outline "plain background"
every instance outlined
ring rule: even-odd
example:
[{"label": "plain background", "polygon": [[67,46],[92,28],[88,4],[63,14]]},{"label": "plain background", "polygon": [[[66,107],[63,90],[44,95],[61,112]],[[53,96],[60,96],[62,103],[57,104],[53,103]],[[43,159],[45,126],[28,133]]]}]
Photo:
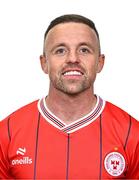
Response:
[{"label": "plain background", "polygon": [[139,70],[139,19],[138,0],[57,0],[49,0],[51,1],[43,0],[0,0],[0,119],[2,119],[17,109],[35,100],[47,95],[49,83],[48,77],[42,72],[39,60],[39,56],[42,52],[43,44],[43,35],[50,21],[57,16],[69,13],[75,13],[80,14],[92,19],[95,23],[100,35],[102,53],[104,53],[106,57],[105,65],[103,71],[98,76],[95,85],[95,93],[99,95],[104,99],[109,101],[117,105],[129,113],[136,118],[139,119],[139,109],[138,105],[139,99],[139,88],[138,84]]}]

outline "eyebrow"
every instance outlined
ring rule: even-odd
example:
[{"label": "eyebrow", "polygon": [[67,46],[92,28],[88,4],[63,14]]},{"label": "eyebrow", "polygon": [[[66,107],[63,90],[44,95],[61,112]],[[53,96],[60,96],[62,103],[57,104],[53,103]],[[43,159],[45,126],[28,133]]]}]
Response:
[{"label": "eyebrow", "polygon": [[[87,42],[81,42],[76,46],[78,47],[83,46],[87,46],[94,51],[95,51],[95,48],[91,43]],[[52,47],[51,51],[50,49],[51,52],[55,49],[59,47],[65,47],[68,45],[65,43],[57,43],[57,44],[53,46],[55,47]]]},{"label": "eyebrow", "polygon": [[78,46],[87,46],[93,49],[94,49],[94,47],[91,43],[87,42],[81,42],[81,44],[80,42]]}]

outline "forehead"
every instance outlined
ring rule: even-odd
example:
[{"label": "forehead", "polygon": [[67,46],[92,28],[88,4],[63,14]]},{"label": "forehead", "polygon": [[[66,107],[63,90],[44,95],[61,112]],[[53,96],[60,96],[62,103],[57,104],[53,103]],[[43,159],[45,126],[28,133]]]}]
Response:
[{"label": "forehead", "polygon": [[55,26],[49,31],[46,37],[45,41],[46,45],[49,45],[49,43],[55,43],[63,41],[68,41],[66,42],[73,41],[83,41],[98,42],[98,39],[96,34],[94,30],[87,25],[82,23],[70,22],[66,23],[62,23]]}]

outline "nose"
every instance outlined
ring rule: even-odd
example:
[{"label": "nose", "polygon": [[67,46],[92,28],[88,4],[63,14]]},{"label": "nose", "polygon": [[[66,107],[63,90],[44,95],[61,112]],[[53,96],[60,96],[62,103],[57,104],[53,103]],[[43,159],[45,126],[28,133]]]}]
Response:
[{"label": "nose", "polygon": [[79,63],[80,60],[79,59],[78,53],[74,50],[73,50],[69,51],[69,52],[67,56],[66,62],[69,63]]}]

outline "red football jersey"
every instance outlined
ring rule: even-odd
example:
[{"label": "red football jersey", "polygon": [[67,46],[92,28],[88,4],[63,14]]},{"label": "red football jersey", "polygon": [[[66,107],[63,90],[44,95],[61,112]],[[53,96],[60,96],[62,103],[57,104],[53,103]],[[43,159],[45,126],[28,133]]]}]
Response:
[{"label": "red football jersey", "polygon": [[137,121],[127,113],[116,106],[97,97],[97,103],[94,109],[89,114],[68,125],[67,125],[60,119],[53,114],[47,107],[45,103],[45,98],[25,106],[13,113],[4,120],[0,122],[0,178],[3,179],[59,179],[63,180],[64,179],[68,180],[73,179],[118,179],[139,179],[139,122]]}]

